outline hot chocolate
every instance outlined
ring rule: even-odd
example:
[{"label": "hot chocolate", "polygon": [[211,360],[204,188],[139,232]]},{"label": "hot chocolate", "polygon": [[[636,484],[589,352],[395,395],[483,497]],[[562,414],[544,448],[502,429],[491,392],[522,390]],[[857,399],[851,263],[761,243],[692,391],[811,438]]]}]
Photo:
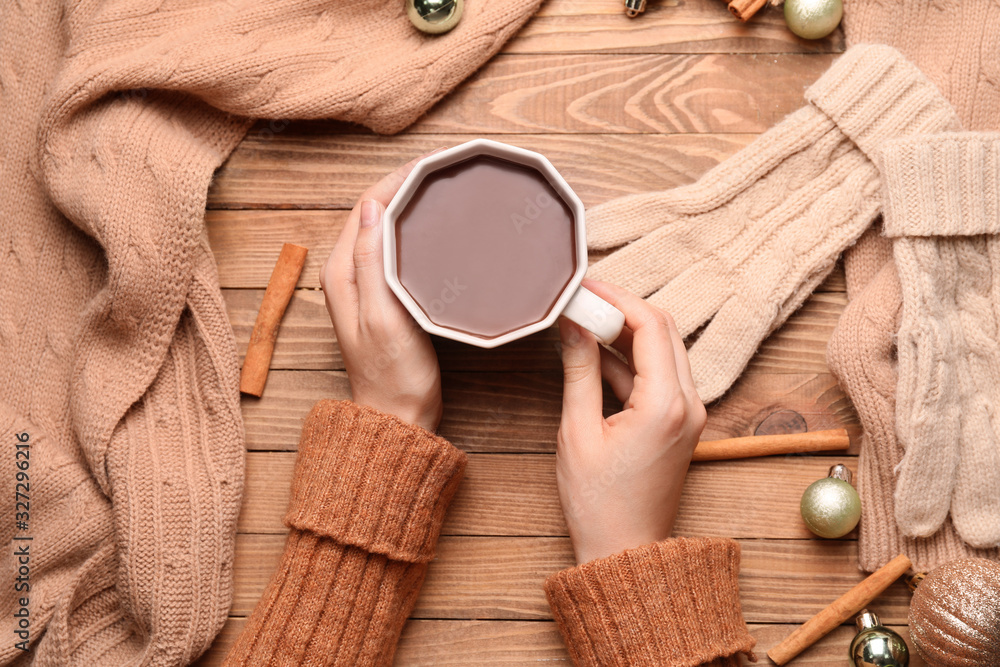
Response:
[{"label": "hot chocolate", "polygon": [[479,155],[434,171],[424,178],[395,222],[397,274],[401,285],[434,324],[484,338],[493,338],[544,319],[571,280],[576,269],[576,225],[570,208],[540,171],[497,157]]}]

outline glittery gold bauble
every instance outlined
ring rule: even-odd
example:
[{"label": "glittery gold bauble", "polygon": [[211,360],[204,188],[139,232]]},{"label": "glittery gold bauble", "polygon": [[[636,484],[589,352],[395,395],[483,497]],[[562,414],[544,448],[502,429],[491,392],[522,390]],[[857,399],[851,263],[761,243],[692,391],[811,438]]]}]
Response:
[{"label": "glittery gold bauble", "polygon": [[784,4],[784,14],[787,25],[793,33],[805,39],[819,39],[828,35],[836,29],[840,22],[843,15],[843,7],[842,0],[786,0]]},{"label": "glittery gold bauble", "polygon": [[810,485],[803,494],[800,505],[801,514],[808,528],[816,535],[826,538],[837,538],[847,534],[857,525],[861,515],[861,502],[857,492],[850,482],[851,472],[844,466],[839,464],[831,467],[828,478],[818,480]]},{"label": "glittery gold bauble", "polygon": [[909,609],[910,638],[917,652],[928,664],[938,667],[977,667],[1000,665],[1000,564],[984,559],[961,559],[934,569],[917,585]]}]

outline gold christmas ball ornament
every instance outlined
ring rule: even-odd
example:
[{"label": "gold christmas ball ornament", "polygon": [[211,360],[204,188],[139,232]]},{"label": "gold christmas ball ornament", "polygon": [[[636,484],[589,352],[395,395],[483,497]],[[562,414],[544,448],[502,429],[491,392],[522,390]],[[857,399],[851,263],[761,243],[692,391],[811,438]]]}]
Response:
[{"label": "gold christmas ball ornament", "polygon": [[843,15],[843,5],[842,0],[785,0],[784,7],[784,16],[787,25],[792,32],[800,37],[811,40],[820,39],[832,33],[838,27]]},{"label": "gold christmas ball ornament", "polygon": [[408,17],[415,27],[426,33],[437,34],[448,32],[457,25],[461,18],[464,7],[464,0],[406,0],[406,8]]},{"label": "gold christmas ball ornament", "polygon": [[861,503],[859,495],[851,484],[851,472],[846,466],[839,464],[830,468],[829,476],[812,483],[805,491],[801,499],[800,508],[802,517],[810,531],[822,538],[839,538],[853,530],[861,517]]},{"label": "gold christmas ball ornament", "polygon": [[1000,665],[1000,563],[979,558],[957,560],[936,568],[917,582],[909,610],[909,634],[915,650],[928,664],[938,667],[981,667],[987,665]]},{"label": "gold christmas ball ornament", "polygon": [[894,631],[882,625],[877,615],[867,610],[862,611],[856,619],[858,633],[849,647],[849,656],[853,667],[907,667],[909,660],[908,648],[904,640]]}]

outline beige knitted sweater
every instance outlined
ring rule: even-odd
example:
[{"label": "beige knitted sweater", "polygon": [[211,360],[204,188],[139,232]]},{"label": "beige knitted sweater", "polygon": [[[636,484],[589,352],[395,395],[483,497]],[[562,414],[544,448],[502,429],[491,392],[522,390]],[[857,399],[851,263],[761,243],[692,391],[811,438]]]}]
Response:
[{"label": "beige knitted sweater", "polygon": [[[237,394],[237,356],[202,222],[211,173],[237,144],[253,118],[344,118],[386,133],[400,130],[479,66],[525,22],[540,0],[469,4],[461,24],[448,35],[427,38],[410,25],[399,2],[363,3],[322,0],[107,0],[102,2],[14,0],[0,4],[0,196],[0,435],[5,445],[2,486],[10,496],[2,511],[3,580],[11,583],[25,565],[30,588],[0,587],[0,664],[75,665],[185,665],[207,648],[226,616],[232,593],[233,543],[243,477],[243,433]],[[20,480],[25,497],[15,519],[14,488]]]}]

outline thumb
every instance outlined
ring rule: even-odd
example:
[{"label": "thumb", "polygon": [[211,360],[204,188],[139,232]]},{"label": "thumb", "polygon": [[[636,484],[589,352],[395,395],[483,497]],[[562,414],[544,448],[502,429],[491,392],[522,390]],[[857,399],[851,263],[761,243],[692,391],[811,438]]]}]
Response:
[{"label": "thumb", "polygon": [[564,371],[564,386],[562,416],[562,424],[570,430],[583,429],[590,431],[598,427],[603,417],[603,399],[600,348],[594,336],[566,318],[561,318],[559,323],[562,347],[562,360]]},{"label": "thumb", "polygon": [[381,220],[384,210],[381,204],[373,199],[366,199],[361,204],[359,214],[359,226],[354,251],[355,282],[357,286],[359,309],[373,311],[392,307],[396,300],[389,287],[384,275]]}]

